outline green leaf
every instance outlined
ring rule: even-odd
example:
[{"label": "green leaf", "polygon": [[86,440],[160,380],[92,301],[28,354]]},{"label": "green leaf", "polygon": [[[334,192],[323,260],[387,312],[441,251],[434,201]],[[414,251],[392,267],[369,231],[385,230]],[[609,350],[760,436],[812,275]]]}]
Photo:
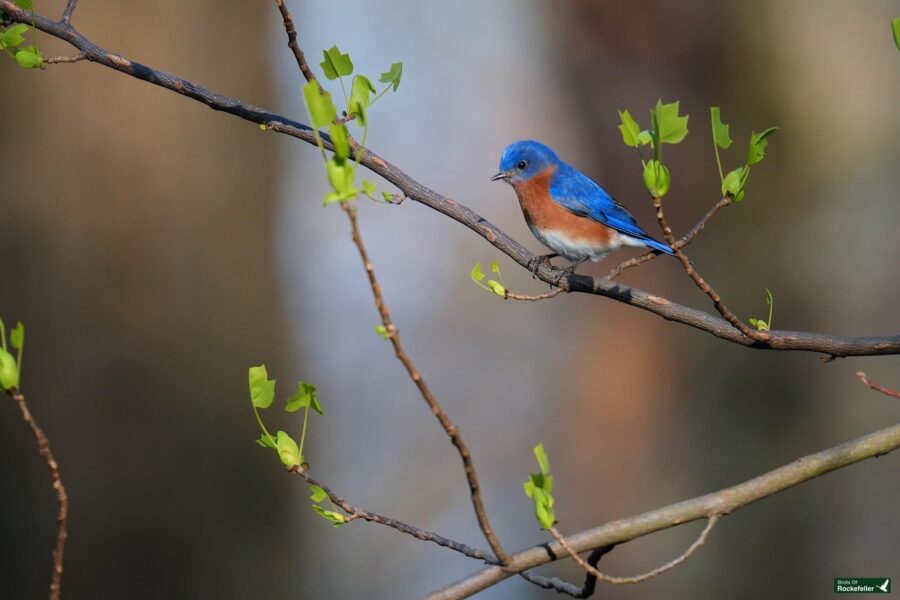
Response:
[{"label": "green leaf", "polygon": [[391,64],[391,66],[389,70],[381,74],[379,80],[382,83],[391,83],[394,93],[398,89],[402,76],[403,62],[396,62]]},{"label": "green leaf", "polygon": [[33,11],[34,5],[33,0],[15,0],[15,4],[21,8],[26,10]]},{"label": "green leaf", "polygon": [[303,458],[300,454],[298,445],[289,434],[283,431],[278,431],[275,438],[276,449],[280,458],[282,463],[287,467],[293,467],[298,466],[303,463]]},{"label": "green leaf", "polygon": [[720,112],[720,107],[711,107],[710,109],[713,138],[716,145],[721,148],[726,149],[733,143],[729,133],[730,126],[721,121]]},{"label": "green leaf", "polygon": [[679,106],[679,102],[665,104],[659,99],[652,114],[659,140],[663,143],[676,144],[682,141],[688,133],[687,125],[689,116],[678,116]]},{"label": "green leaf", "polygon": [[491,271],[495,273],[500,274],[500,270],[499,265],[497,260],[493,260],[491,264]]},{"label": "green leaf", "polygon": [[341,53],[337,46],[333,45],[330,49],[323,51],[324,60],[320,64],[326,77],[330,80],[334,80],[340,76],[350,75],[353,71],[353,65],[349,55]]},{"label": "green leaf", "polygon": [[388,203],[393,203],[394,195],[395,194],[383,191],[382,194],[384,201]]},{"label": "green leaf", "polygon": [[749,321],[757,330],[762,331],[769,331],[769,325],[763,320],[750,317]]},{"label": "green leaf", "polygon": [[347,160],[332,157],[326,164],[326,170],[329,182],[332,185],[333,191],[327,194],[324,199],[324,204],[329,204],[338,201],[346,201],[352,199],[357,195],[359,191],[355,186],[355,163]]},{"label": "green leaf", "polygon": [[313,127],[318,128],[326,126],[332,123],[337,117],[336,110],[331,98],[331,94],[321,89],[316,81],[312,81],[303,86],[303,94],[306,105]]},{"label": "green leaf", "polygon": [[549,461],[542,443],[540,443],[532,449],[539,466],[540,472],[530,474],[529,480],[524,483],[523,487],[525,495],[533,500],[536,518],[541,526],[546,529],[551,528],[557,522],[553,508],[555,501],[552,495],[552,489],[553,477],[549,475]]},{"label": "green leaf", "polygon": [[264,409],[269,407],[274,399],[276,380],[269,380],[265,365],[262,365],[254,367],[250,367],[248,376],[251,399],[254,406],[258,408]]},{"label": "green leaf", "polygon": [[0,388],[7,390],[14,387],[18,387],[18,371],[14,357],[7,351],[0,349]]},{"label": "green leaf", "polygon": [[746,180],[746,175],[750,172],[744,167],[738,167],[730,172],[724,177],[721,189],[723,196],[727,196],[732,198],[736,201],[742,200],[744,196],[744,188]]},{"label": "green leaf", "polygon": [[15,328],[11,330],[10,335],[10,343],[14,349],[22,349],[24,342],[25,330],[24,323],[18,322]]},{"label": "green leaf", "polygon": [[312,509],[316,511],[321,516],[332,523],[334,527],[339,527],[346,522],[345,516],[337,512],[325,509],[318,505],[312,505]]},{"label": "green leaf", "polygon": [[375,183],[365,179],[362,179],[362,189],[364,194],[371,197],[376,193],[377,189]]},{"label": "green leaf", "polygon": [[538,462],[541,474],[545,475],[549,475],[549,461],[542,443],[540,443],[534,447],[533,452]]},{"label": "green leaf", "polygon": [[892,29],[894,41],[896,46],[899,51],[900,49],[900,17],[897,17],[892,20]]},{"label": "green leaf", "polygon": [[334,148],[335,155],[342,159],[348,158],[350,154],[349,135],[346,125],[342,123],[334,123],[329,128],[329,135],[332,141]]},{"label": "green leaf", "polygon": [[507,294],[505,287],[501,283],[496,281],[497,280],[489,279],[486,284],[490,290],[498,296],[505,299]]},{"label": "green leaf", "polygon": [[637,136],[637,140],[640,145],[647,145],[652,143],[652,135],[648,130],[644,130]]},{"label": "green leaf", "polygon": [[778,131],[778,127],[770,127],[759,133],[752,133],[749,142],[747,158],[747,164],[752,165],[762,161],[765,156],[765,150],[768,144],[767,138]]},{"label": "green leaf", "polygon": [[276,449],[276,445],[270,436],[264,434],[254,441],[258,444],[258,445],[265,448],[269,448]]},{"label": "green leaf", "polygon": [[15,48],[22,44],[25,40],[23,34],[27,32],[29,28],[28,25],[18,23],[20,24],[11,25],[0,33],[0,49],[9,48]]},{"label": "green leaf", "polygon": [[285,410],[288,412],[295,412],[301,408],[308,407],[312,408],[321,415],[325,415],[322,407],[317,398],[317,390],[315,385],[302,381],[298,382],[298,390],[294,395],[287,399]]},{"label": "green leaf", "polygon": [[27,48],[16,51],[15,58],[20,67],[27,69],[39,69],[43,64],[43,58],[39,51],[33,46],[28,46]]},{"label": "green leaf", "polygon": [[309,489],[312,491],[312,495],[310,498],[313,502],[318,503],[324,500],[328,497],[324,489],[317,485],[311,484]]},{"label": "green leaf", "polygon": [[387,329],[384,325],[379,324],[374,327],[376,333],[385,340],[389,340],[389,333]]},{"label": "green leaf", "polygon": [[621,123],[618,127],[622,134],[623,141],[627,146],[636,147],[641,143],[638,138],[641,132],[640,127],[630,114],[628,110],[623,111],[619,110],[618,112]]},{"label": "green leaf", "polygon": [[357,75],[353,80],[351,90],[351,94],[348,103],[348,112],[355,114],[357,119],[362,126],[365,126],[367,122],[367,109],[370,103],[370,95],[376,90],[369,79],[362,75]]},{"label": "green leaf", "polygon": [[671,182],[671,178],[669,170],[657,160],[653,159],[646,162],[644,168],[642,176],[646,188],[653,198],[661,198],[668,192]]},{"label": "green leaf", "polygon": [[482,266],[479,261],[473,268],[470,273],[471,278],[477,283],[479,283],[483,280],[485,276],[482,270]]}]

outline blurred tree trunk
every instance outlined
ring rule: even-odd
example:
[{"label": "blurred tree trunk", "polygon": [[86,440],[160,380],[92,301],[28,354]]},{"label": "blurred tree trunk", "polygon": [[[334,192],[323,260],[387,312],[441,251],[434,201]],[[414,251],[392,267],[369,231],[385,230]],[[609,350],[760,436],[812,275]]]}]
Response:
[{"label": "blurred tree trunk", "polygon": [[[281,502],[271,500],[285,482],[278,468],[254,478],[258,487],[235,486],[258,461],[252,443],[256,427],[245,396],[246,368],[257,361],[283,362],[285,342],[273,268],[272,217],[276,176],[275,145],[255,127],[120,74],[84,62],[25,73],[5,59],[0,66],[4,88],[0,108],[5,116],[0,143],[3,186],[0,203],[4,235],[0,241],[0,311],[6,321],[20,319],[28,326],[22,387],[58,455],[71,498],[70,535],[63,589],[66,598],[260,597],[284,593],[288,583],[274,558],[285,542]],[[253,50],[245,39],[266,40],[274,13],[234,1],[163,2],[146,3],[80,3],[72,22],[104,47],[254,103],[272,103],[265,50]],[[56,502],[27,430],[9,400],[0,419],[0,478],[4,492],[0,523],[3,540],[0,578],[4,597],[41,597],[49,576]],[[70,49],[44,36],[39,40],[48,55],[72,53]],[[63,2],[46,3],[37,8],[55,18]]]}]

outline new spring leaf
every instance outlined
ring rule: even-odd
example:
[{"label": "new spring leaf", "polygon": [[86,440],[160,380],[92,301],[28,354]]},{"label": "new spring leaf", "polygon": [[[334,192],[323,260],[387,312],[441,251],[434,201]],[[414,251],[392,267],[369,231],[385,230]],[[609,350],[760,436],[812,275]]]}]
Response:
[{"label": "new spring leaf", "polygon": [[552,495],[552,484],[553,478],[549,473],[549,461],[542,443],[540,443],[533,450],[539,466],[539,473],[531,473],[528,481],[523,484],[525,495],[533,500],[535,509],[535,515],[540,525],[545,529],[549,529],[555,525],[556,521],[554,509],[555,500]]},{"label": "new spring leaf", "polygon": [[722,122],[719,107],[710,107],[713,137],[715,144],[722,149],[727,149],[733,143],[729,132],[730,126],[727,124]]},{"label": "new spring leaf", "polygon": [[339,77],[352,74],[353,70],[353,64],[350,58],[349,54],[341,53],[337,46],[333,45],[330,49],[323,51],[324,60],[320,64],[326,77],[331,81]]},{"label": "new spring leaf", "polygon": [[676,144],[682,141],[688,133],[687,125],[689,117],[687,115],[681,116],[678,114],[679,108],[679,102],[665,104],[659,99],[655,107],[651,112],[651,117],[660,142],[663,143]]},{"label": "new spring leaf", "polygon": [[389,70],[381,74],[379,80],[382,83],[390,83],[394,92],[398,89],[402,77],[403,63],[401,62],[396,62],[391,65]]},{"label": "new spring leaf", "polygon": [[316,386],[301,380],[298,384],[298,390],[294,395],[287,399],[285,409],[288,412],[294,412],[305,407],[310,407],[321,415],[324,415],[324,411],[317,397],[317,391]]},{"label": "new spring leaf", "polygon": [[768,144],[767,138],[778,131],[778,127],[770,127],[759,133],[752,133],[750,139],[747,156],[747,164],[752,165],[762,161],[765,156],[765,150]]},{"label": "new spring leaf", "polygon": [[321,90],[317,82],[312,81],[303,86],[303,95],[312,123],[315,128],[319,128],[324,127],[332,123],[337,118],[336,110],[332,101],[330,93]]},{"label": "new spring leaf", "polygon": [[249,368],[249,386],[252,403],[255,407],[264,409],[269,407],[274,399],[276,380],[269,380],[265,365],[263,365]]}]

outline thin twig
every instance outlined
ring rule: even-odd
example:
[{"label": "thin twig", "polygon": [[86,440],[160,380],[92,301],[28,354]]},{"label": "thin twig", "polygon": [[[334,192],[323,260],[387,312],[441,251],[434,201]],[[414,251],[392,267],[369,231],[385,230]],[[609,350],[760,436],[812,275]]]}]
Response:
[{"label": "thin twig", "polygon": [[526,295],[518,294],[513,292],[507,291],[506,295],[506,299],[521,301],[539,301],[552,298],[562,293],[567,290],[557,287],[548,292],[537,295]]},{"label": "thin twig", "polygon": [[43,62],[46,64],[75,63],[86,59],[86,55],[82,52],[74,55],[66,56],[58,56],[45,58]]},{"label": "thin twig", "polygon": [[[748,337],[728,322],[707,312],[688,307],[639,289],[598,277],[570,275],[561,282],[570,291],[599,295],[655,314],[665,319],[693,327],[730,342],[757,349],[816,352],[837,357],[900,354],[900,334],[876,336],[838,336],[809,332],[769,330],[767,339]],[[316,136],[308,125],[209,90],[187,80],[141,64],[102,49],[69,26],[23,10],[10,0],[0,0],[0,9],[10,21],[25,23],[68,43],[86,54],[88,60],[182,95],[212,108],[261,125],[280,124],[275,130],[313,145],[317,144]],[[427,187],[373,152],[367,151],[360,159],[359,163],[393,184],[408,197],[453,219],[481,236],[524,268],[529,268],[536,257],[523,246],[470,208]],[[541,266],[536,274],[544,282],[554,284],[559,274],[558,269]],[[320,134],[327,148],[332,148],[328,135]]]},{"label": "thin twig", "polygon": [[701,291],[705,293],[712,301],[715,307],[725,320],[729,322],[745,336],[754,340],[766,342],[769,338],[769,334],[755,330],[741,320],[725,305],[720,296],[696,270],[690,260],[676,244],[672,231],[665,217],[660,198],[654,198],[653,203],[656,210],[656,215],[666,240],[672,248],[676,257],[682,264],[685,271]]},{"label": "thin twig", "polygon": [[856,373],[856,376],[867,386],[871,389],[892,397],[900,399],[900,391],[890,388],[881,385],[868,379],[864,372],[860,371]]},{"label": "thin twig", "polygon": [[[688,244],[702,231],[709,220],[722,208],[732,203],[732,199],[728,197],[723,197],[712,207],[705,214],[689,232],[675,243],[672,248],[683,248]],[[611,280],[616,278],[625,270],[632,267],[638,266],[655,258],[663,253],[656,250],[651,250],[644,254],[624,261],[606,275],[606,279]]]},{"label": "thin twig", "polygon": [[498,564],[495,558],[487,552],[467,545],[434,533],[379,514],[364,510],[353,505],[326,486],[309,475],[307,471],[299,467],[292,467],[290,471],[300,476],[308,483],[322,488],[333,503],[341,508],[347,514],[346,523],[359,519],[387,526],[420,540],[432,542],[462,554],[468,557],[494,565]]},{"label": "thin twig", "polygon": [[67,4],[64,8],[60,22],[64,25],[68,26],[70,24],[71,18],[76,6],[78,0],[67,0]]},{"label": "thin twig", "polygon": [[64,554],[67,537],[68,496],[62,480],[58,464],[52,453],[48,439],[34,419],[27,406],[25,396],[18,390],[14,388],[7,391],[8,395],[14,399],[18,405],[24,421],[29,425],[37,442],[39,453],[46,463],[50,471],[52,482],[52,486],[56,493],[59,504],[59,508],[57,516],[57,540],[53,556],[53,565],[50,586],[50,600],[59,600],[61,591],[61,580],[63,572]]},{"label": "thin twig", "polygon": [[[580,599],[586,599],[591,597],[594,593],[597,579],[596,575],[586,571],[585,582],[580,588],[573,584],[566,582],[556,577],[546,577],[527,571],[518,573],[519,575],[528,581],[545,589],[552,589],[559,593],[568,595]],[[588,565],[595,568],[601,558],[615,547],[614,545],[608,545],[593,549],[587,560]]]},{"label": "thin twig", "polygon": [[309,82],[315,81],[318,83],[315,75],[308,65],[304,54],[297,41],[297,32],[291,15],[284,1],[285,0],[275,0],[277,6],[282,16],[285,30],[288,38],[288,46],[292,51],[299,67],[305,79]]},{"label": "thin twig", "polygon": [[711,208],[707,212],[689,232],[678,241],[677,241],[673,247],[682,248],[691,242],[705,227],[708,221],[721,209],[729,205],[733,202],[732,198],[726,196],[722,198]]},{"label": "thin twig", "polygon": [[491,526],[484,506],[474,462],[468,448],[464,442],[458,428],[440,405],[406,351],[400,339],[399,332],[392,321],[388,307],[383,298],[380,285],[377,279],[358,227],[356,208],[347,203],[342,203],[341,207],[347,215],[351,225],[352,239],[358,250],[368,277],[377,310],[398,358],[405,368],[434,415],[435,415],[456,448],[462,461],[466,477],[470,490],[471,501],[480,527],[491,548],[501,563],[506,562],[507,556]]},{"label": "thin twig", "polygon": [[617,585],[628,584],[637,584],[655,577],[677,567],[693,555],[697,549],[705,543],[709,534],[721,517],[717,514],[713,514],[708,519],[706,526],[698,538],[678,557],[648,572],[639,575],[628,577],[620,577],[604,574],[589,564],[572,548],[564,537],[559,532],[556,527],[551,527],[550,532],[557,541],[574,560],[587,572],[602,581]]}]

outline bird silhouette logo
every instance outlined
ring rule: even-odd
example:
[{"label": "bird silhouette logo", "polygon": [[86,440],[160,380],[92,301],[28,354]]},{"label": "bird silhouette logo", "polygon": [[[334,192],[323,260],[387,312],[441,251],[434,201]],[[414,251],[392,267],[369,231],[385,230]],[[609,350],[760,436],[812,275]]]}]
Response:
[{"label": "bird silhouette logo", "polygon": [[875,586],[877,587],[884,593],[888,593],[891,580],[888,577],[881,586]]}]

